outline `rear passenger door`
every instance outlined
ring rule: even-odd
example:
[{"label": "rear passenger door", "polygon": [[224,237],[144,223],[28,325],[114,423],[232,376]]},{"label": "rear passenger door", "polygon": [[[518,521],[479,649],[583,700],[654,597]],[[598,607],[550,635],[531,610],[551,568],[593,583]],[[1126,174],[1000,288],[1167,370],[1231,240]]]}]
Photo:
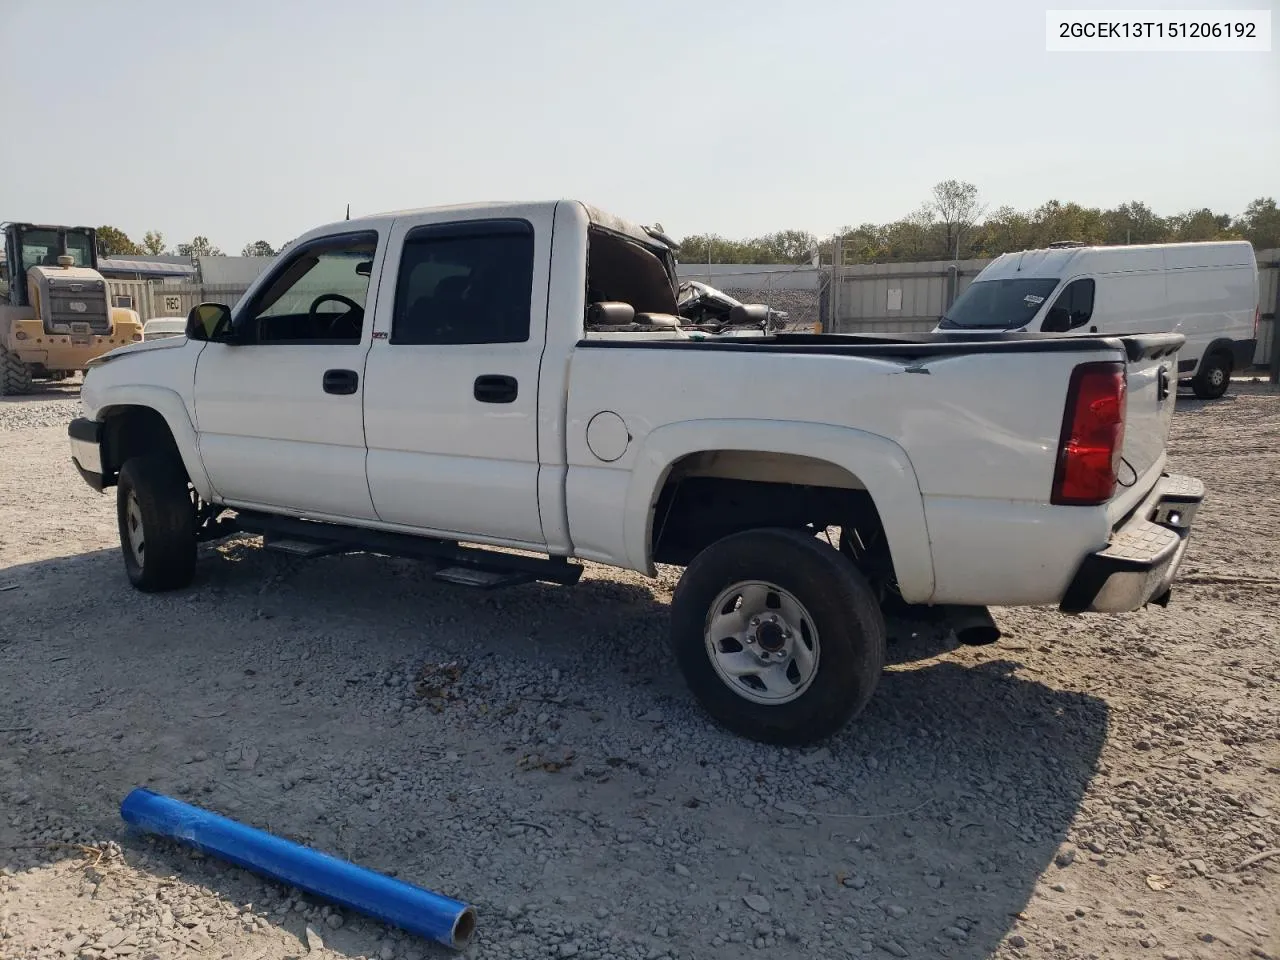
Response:
[{"label": "rear passenger door", "polygon": [[365,381],[365,425],[368,483],[374,507],[381,521],[440,535],[537,548],[545,545],[539,513],[538,378],[545,333],[551,225],[516,216],[448,223],[424,217],[398,219],[392,227],[387,267],[383,272]]}]

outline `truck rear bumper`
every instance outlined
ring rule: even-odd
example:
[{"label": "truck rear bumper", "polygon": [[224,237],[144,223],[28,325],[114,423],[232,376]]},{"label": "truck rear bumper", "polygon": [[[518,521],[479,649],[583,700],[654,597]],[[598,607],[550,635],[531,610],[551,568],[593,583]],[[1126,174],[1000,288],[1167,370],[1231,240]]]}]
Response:
[{"label": "truck rear bumper", "polygon": [[1136,610],[1151,602],[1166,604],[1189,540],[1191,524],[1205,493],[1202,481],[1188,476],[1163,474],[1144,502],[1112,533],[1108,546],[1084,559],[1059,605],[1063,612],[1073,614],[1088,612],[1118,613]]},{"label": "truck rear bumper", "polygon": [[100,445],[102,424],[85,418],[76,418],[68,425],[68,431],[73,462],[83,479],[94,489],[100,492],[105,488],[104,475]]}]

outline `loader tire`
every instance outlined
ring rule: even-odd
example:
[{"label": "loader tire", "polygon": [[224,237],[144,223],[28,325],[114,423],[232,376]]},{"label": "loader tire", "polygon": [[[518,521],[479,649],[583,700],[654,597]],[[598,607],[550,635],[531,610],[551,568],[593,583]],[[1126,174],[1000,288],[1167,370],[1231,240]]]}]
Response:
[{"label": "loader tire", "polygon": [[25,394],[30,392],[32,387],[32,375],[30,367],[15,355],[3,347],[0,347],[0,396],[8,396]]}]

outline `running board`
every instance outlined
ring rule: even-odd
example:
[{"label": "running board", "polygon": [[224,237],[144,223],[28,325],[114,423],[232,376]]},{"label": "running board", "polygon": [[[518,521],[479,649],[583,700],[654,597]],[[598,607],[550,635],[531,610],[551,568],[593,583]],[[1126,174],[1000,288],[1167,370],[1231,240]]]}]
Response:
[{"label": "running board", "polygon": [[304,558],[360,552],[438,562],[441,566],[433,575],[442,581],[490,589],[537,581],[568,585],[576,584],[582,575],[582,565],[570,563],[567,558],[530,556],[462,545],[457,542],[361,528],[249,511],[239,511],[236,525],[241,532],[263,535],[265,548]]},{"label": "running board", "polygon": [[435,580],[464,586],[468,586],[487,590],[520,585],[532,582],[536,579],[532,574],[520,572],[507,572],[460,566],[453,566],[438,570],[433,575]]},{"label": "running board", "polygon": [[264,549],[306,559],[318,558],[340,552],[338,545],[328,543],[266,536],[264,540]]}]

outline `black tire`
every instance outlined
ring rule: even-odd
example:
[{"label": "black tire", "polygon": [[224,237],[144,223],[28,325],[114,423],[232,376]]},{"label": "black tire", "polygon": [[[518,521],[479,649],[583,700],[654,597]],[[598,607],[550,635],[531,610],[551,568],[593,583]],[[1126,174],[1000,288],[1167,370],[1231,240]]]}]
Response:
[{"label": "black tire", "polygon": [[[184,468],[172,455],[159,454],[130,458],[119,473],[117,492],[117,514],[122,552],[129,581],[139,590],[153,592],[179,589],[190,584],[194,576],[197,549],[195,509]],[[131,534],[139,530],[141,547],[137,548]]]},{"label": "black tire", "polygon": [[32,386],[32,375],[31,368],[16,355],[0,346],[0,396],[19,395],[31,392]]},{"label": "black tire", "polygon": [[[691,561],[678,584],[672,601],[671,637],[674,653],[688,686],[707,712],[719,723],[736,734],[766,743],[796,746],[818,742],[837,732],[865,707],[884,669],[886,636],[884,620],[870,585],[849,559],[809,533],[778,529],[763,529],[730,535],[708,546]],[[707,634],[715,607],[724,591],[749,580],[775,586],[800,604],[816,632],[816,668],[809,683],[794,699],[776,703],[755,702],[736,690],[713,664]],[[727,655],[762,650],[763,646],[744,647],[735,640],[716,640],[717,648],[724,652],[724,643],[740,647]]]},{"label": "black tire", "polygon": [[1192,380],[1192,389],[1197,397],[1203,399],[1216,399],[1222,397],[1229,387],[1232,370],[1232,358],[1224,353],[1215,353],[1203,359],[1200,369]]}]

